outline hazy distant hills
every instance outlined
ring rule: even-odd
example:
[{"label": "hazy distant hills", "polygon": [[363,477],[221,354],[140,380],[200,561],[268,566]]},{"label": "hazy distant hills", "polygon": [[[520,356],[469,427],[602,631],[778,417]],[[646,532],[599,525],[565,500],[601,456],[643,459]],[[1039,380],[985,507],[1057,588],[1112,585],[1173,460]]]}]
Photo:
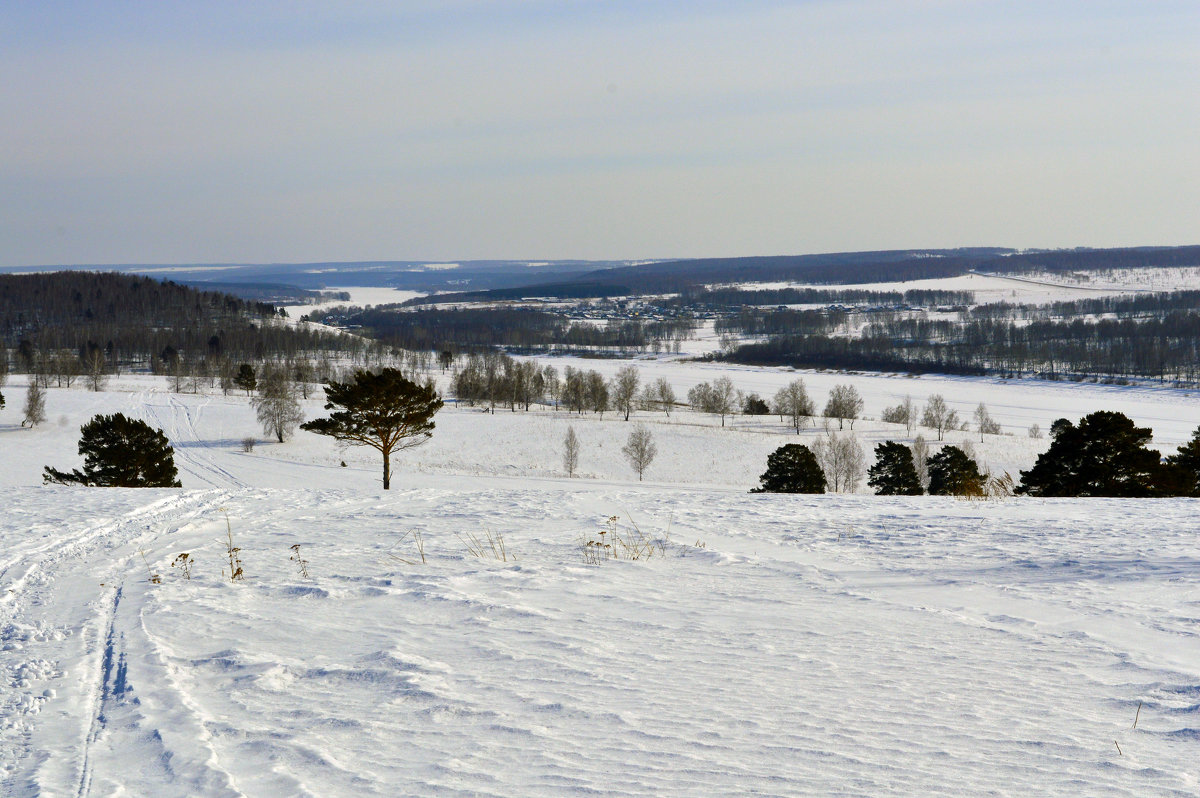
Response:
[{"label": "hazy distant hills", "polygon": [[291,264],[83,265],[0,269],[0,272],[33,272],[66,269],[84,269],[142,274],[200,287],[219,286],[221,290],[258,297],[247,292],[268,286],[276,294],[285,287],[309,290],[348,286],[384,287],[435,294],[441,300],[499,300],[533,296],[575,298],[680,292],[696,286],[723,283],[787,282],[818,285],[889,282],[950,277],[973,271],[1003,273],[1084,271],[1164,267],[1200,266],[1200,246],[1030,251],[995,247],[901,250],[723,258],[698,258],[643,262],[566,260],[543,261],[483,260],[452,262],[410,261],[358,261]]},{"label": "hazy distant hills", "polygon": [[573,298],[682,292],[695,286],[722,283],[790,282],[804,284],[855,284],[904,281],[950,277],[973,271],[1008,273],[1193,266],[1200,265],[1200,246],[1021,251],[1005,248],[975,248],[834,253],[807,255],[674,260],[596,270],[568,280],[561,279],[516,287],[458,293],[438,298],[443,301],[499,300],[530,296]]},{"label": "hazy distant hills", "polygon": [[226,291],[234,284],[283,285],[310,290],[344,286],[385,287],[411,291],[442,292],[512,287],[572,277],[602,269],[628,265],[629,261],[590,261],[572,260],[550,261],[483,260],[452,262],[408,261],[370,261],[320,262],[293,264],[185,264],[63,265],[0,269],[0,272],[41,272],[67,269],[76,270],[112,271],[144,275],[191,285],[218,284]]}]

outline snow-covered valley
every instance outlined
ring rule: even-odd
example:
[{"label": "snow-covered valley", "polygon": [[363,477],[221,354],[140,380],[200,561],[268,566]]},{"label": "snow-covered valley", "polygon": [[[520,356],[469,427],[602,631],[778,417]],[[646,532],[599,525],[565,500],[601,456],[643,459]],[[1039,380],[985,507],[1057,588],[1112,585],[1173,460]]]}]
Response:
[{"label": "snow-covered valley", "polygon": [[[18,427],[22,376],[4,386],[10,405],[0,413],[0,482],[7,498],[0,529],[0,795],[324,796],[343,795],[1196,795],[1200,790],[1200,569],[1195,500],[960,500],[938,497],[750,495],[769,451],[798,438],[774,417],[720,421],[688,412],[637,415],[657,436],[659,455],[640,484],[618,452],[630,426],[616,415],[573,417],[544,407],[523,414],[446,406],[430,443],[397,457],[392,491],[380,491],[378,454],[301,432],[290,441],[242,451],[242,438],[260,433],[245,396],[172,394],[158,377],[122,377],[101,393],[51,388],[46,425]],[[974,446],[994,471],[1028,468],[1047,441],[1026,438],[1025,427],[1104,408],[1122,410],[1153,429],[1164,452],[1186,439],[1200,417],[1200,399],[1188,392],[1099,385],[821,374],[739,369],[727,372],[741,388],[766,393],[800,375],[819,402],[834,381],[858,385],[872,418],[898,397],[942,393],[965,414],[984,400],[1007,431]],[[143,417],[173,442],[183,490],[83,489],[39,485],[42,465],[73,466],[79,426],[97,412]],[[584,543],[601,534],[654,541],[649,557],[586,564]],[[646,360],[643,379],[667,376],[681,393],[720,367]],[[561,440],[569,424],[584,442],[577,479],[562,473]],[[854,426],[864,445],[907,437],[902,427],[863,420]],[[247,577],[231,584],[226,549],[231,531]],[[489,538],[504,542],[505,560],[470,553]],[[190,580],[172,562],[185,551],[194,563]],[[322,412],[316,397],[304,405],[309,419]],[[297,543],[310,577],[292,559]]]}]

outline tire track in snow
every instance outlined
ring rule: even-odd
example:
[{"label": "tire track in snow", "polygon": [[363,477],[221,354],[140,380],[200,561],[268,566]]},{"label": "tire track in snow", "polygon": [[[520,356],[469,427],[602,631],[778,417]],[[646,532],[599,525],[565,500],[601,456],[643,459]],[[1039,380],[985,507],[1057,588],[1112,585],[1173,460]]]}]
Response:
[{"label": "tire track in snow", "polygon": [[[0,565],[0,611],[9,610],[8,614],[0,614],[0,621],[13,619],[25,602],[28,586],[40,581],[46,581],[48,572],[67,559],[83,559],[107,543],[109,549],[128,543],[133,538],[145,535],[145,530],[126,539],[114,539],[113,535],[124,528],[143,524],[149,529],[153,522],[184,511],[192,504],[200,504],[190,515],[200,513],[206,504],[220,504],[227,493],[209,490],[181,494],[174,492],[167,496],[128,511],[115,520],[82,530],[78,535],[66,540],[55,537],[31,548],[14,550],[10,559]],[[11,572],[17,572],[9,582],[3,581]]]}]

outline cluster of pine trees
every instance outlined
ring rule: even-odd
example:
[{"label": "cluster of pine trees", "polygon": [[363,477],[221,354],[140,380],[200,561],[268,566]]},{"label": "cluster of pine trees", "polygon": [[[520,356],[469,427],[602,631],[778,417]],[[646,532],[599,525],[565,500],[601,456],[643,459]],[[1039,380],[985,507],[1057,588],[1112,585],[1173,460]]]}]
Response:
[{"label": "cluster of pine trees", "polygon": [[[1007,474],[996,477],[981,472],[972,454],[961,446],[945,445],[931,455],[920,437],[911,447],[894,441],[877,444],[874,463],[868,470],[868,485],[881,495],[946,495],[975,497],[1018,494],[1049,497],[1200,497],[1200,428],[1173,454],[1165,458],[1148,447],[1153,431],[1138,426],[1122,413],[1097,410],[1075,424],[1064,418],[1054,422],[1050,430],[1051,445],[1030,470],[1020,471],[1020,482],[1014,482]],[[838,470],[820,442],[813,449],[799,444],[785,444],[770,455],[757,492],[814,493],[837,490]]]}]

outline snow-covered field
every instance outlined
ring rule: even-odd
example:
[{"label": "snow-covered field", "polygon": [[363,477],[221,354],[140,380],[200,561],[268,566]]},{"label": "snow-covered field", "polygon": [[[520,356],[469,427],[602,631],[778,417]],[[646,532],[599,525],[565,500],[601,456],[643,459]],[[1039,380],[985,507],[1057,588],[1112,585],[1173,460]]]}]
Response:
[{"label": "snow-covered field", "polygon": [[[380,491],[378,457],[305,433],[243,453],[240,440],[259,433],[245,396],[171,394],[156,377],[124,377],[101,393],[51,389],[46,425],[18,427],[23,376],[3,387],[9,406],[0,412],[0,481],[6,500],[0,540],[0,795],[310,796],[407,795],[1200,795],[1200,562],[1193,500],[1012,500],[978,503],[931,497],[750,495],[769,450],[797,438],[773,419],[720,421],[686,412],[635,417],[652,428],[660,452],[641,484],[618,454],[630,426],[611,413],[602,420],[545,409],[522,413],[446,407],[430,443],[397,457],[392,491]],[[1075,384],[795,373],[644,360],[643,381],[666,375],[681,394],[694,382],[728,373],[741,388],[765,394],[801,375],[820,405],[833,382],[851,382],[865,395],[869,417],[901,397],[941,392],[965,415],[983,400],[1011,434],[974,444],[995,471],[1028,467],[1046,442],[1025,438],[1024,427],[1101,408],[1122,410],[1155,430],[1165,451],[1188,437],[1200,418],[1194,393]],[[78,427],[95,412],[128,412],[164,429],[175,446],[183,490],[114,490],[40,486],[41,466],[74,467]],[[637,532],[664,542],[649,559],[584,563],[583,541]],[[569,423],[583,442],[578,479],[564,477],[559,443]],[[240,550],[247,579],[234,585],[223,576],[227,528]],[[854,428],[865,444],[905,436],[899,427],[861,420]],[[502,536],[509,560],[472,557],[470,540]],[[171,562],[184,551],[196,562],[190,581]],[[294,543],[308,562],[308,580],[290,559]],[[614,370],[620,363],[580,361],[577,366]]]},{"label": "snow-covered field", "polygon": [[790,287],[810,287],[825,290],[858,290],[881,291],[938,290],[974,292],[976,304],[1003,302],[1015,304],[1038,304],[1143,292],[1193,289],[1200,285],[1200,267],[1119,269],[1075,273],[1041,272],[1013,275],[974,273],[953,277],[891,282],[834,285],[787,282],[763,283],[742,283],[740,287],[753,290]]},{"label": "snow-covered field", "polygon": [[1075,272],[1033,273],[1023,276],[1045,283],[1052,283],[1087,288],[1100,291],[1119,292],[1171,291],[1193,289],[1200,285],[1200,266],[1129,269],[1104,269]]}]

